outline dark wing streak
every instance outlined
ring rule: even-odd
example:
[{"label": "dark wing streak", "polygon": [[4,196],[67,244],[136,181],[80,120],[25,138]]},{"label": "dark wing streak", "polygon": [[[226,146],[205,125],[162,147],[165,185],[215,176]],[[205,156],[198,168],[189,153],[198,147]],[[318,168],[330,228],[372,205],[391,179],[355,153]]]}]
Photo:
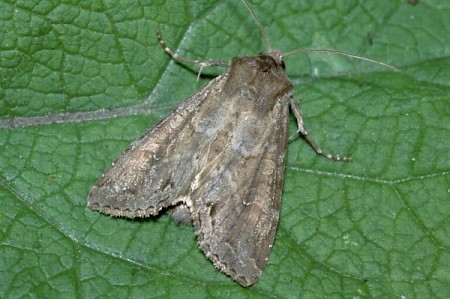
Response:
[{"label": "dark wing streak", "polygon": [[[166,117],[130,145],[127,149],[102,176],[90,192],[88,198],[88,206],[92,209],[114,216],[121,216],[130,218],[157,215],[161,209],[175,205],[184,200],[180,194],[170,194],[170,190],[173,189],[170,179],[154,182],[154,170],[163,167],[164,161],[171,160],[170,157],[165,156],[168,147],[172,146],[178,135],[182,135],[186,129],[186,124],[194,118],[200,106],[208,101],[209,96],[220,91],[228,76],[228,72],[217,77],[195,94],[187,101],[173,111]],[[184,172],[193,172],[196,164],[184,165]],[[190,182],[186,181],[186,186],[177,186],[178,190],[183,190],[189,187]]]},{"label": "dark wing streak", "polygon": [[[253,160],[254,165],[248,166],[252,168],[251,180],[237,176],[234,180],[239,180],[238,193],[230,198],[223,198],[214,206],[210,206],[200,210],[200,214],[198,218],[193,215],[194,223],[201,248],[219,269],[231,276],[243,286],[249,286],[257,281],[267,261],[275,235],[278,220],[282,186],[284,174],[284,161],[287,133],[288,109],[287,100],[281,106],[279,113],[273,117],[279,120],[268,126],[270,132],[264,141],[265,147],[260,159]],[[212,225],[211,235],[205,235],[203,227]],[[206,223],[209,218],[213,218],[213,223]],[[242,242],[246,244],[229,242],[229,240]],[[226,213],[221,213],[222,207],[225,207]],[[213,207],[219,211],[211,211]],[[238,263],[246,260],[245,264]],[[269,168],[269,172],[263,173]],[[259,189],[267,187],[263,191]],[[248,205],[243,204],[248,201]],[[270,165],[273,161],[274,165]]]}]

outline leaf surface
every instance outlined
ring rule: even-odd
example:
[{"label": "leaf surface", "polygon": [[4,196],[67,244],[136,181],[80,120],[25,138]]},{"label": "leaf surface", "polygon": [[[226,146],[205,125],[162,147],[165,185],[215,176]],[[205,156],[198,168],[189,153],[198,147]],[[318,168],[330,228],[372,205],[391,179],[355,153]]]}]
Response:
[{"label": "leaf surface", "polygon": [[[0,2],[0,246],[0,297],[101,297],[268,298],[351,298],[445,298],[450,292],[450,203],[449,199],[450,145],[450,63],[448,41],[450,7],[446,1],[420,1],[416,6],[407,1],[253,1],[252,6],[266,29],[274,48],[286,51],[298,48],[333,49],[348,51],[395,65],[402,72],[392,72],[380,66],[333,55],[305,54],[289,57],[285,61],[311,135],[321,147],[333,153],[352,156],[352,163],[334,162],[317,156],[302,138],[289,143],[281,217],[276,240],[267,266],[259,282],[251,288],[244,289],[214,268],[198,249],[192,228],[176,225],[167,216],[136,221],[108,217],[88,210],[86,206],[87,193],[100,175],[131,142],[223,69],[205,69],[198,83],[196,66],[176,64],[163,52],[154,35],[159,28],[168,45],[181,55],[197,59],[228,59],[240,55],[253,55],[265,50],[261,36],[252,18],[239,1],[120,1],[56,3],[47,0],[37,2],[7,1]],[[295,122],[291,119],[291,132],[295,133]]]}]

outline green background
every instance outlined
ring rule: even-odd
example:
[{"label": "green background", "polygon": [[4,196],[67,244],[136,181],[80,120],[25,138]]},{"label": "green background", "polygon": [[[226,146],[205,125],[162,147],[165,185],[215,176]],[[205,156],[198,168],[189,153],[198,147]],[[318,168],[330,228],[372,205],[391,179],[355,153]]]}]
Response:
[{"label": "green background", "polygon": [[[207,69],[197,83],[197,67],[175,64],[156,43],[155,31],[159,28],[168,44],[181,55],[201,59],[228,59],[240,55],[253,55],[265,49],[260,33],[242,3],[238,1],[48,1],[0,1],[0,297],[83,297],[276,298],[447,298],[450,293],[450,203],[449,199],[450,147],[450,42],[450,3],[444,0],[422,0],[416,6],[406,1],[252,1],[252,5],[267,30],[274,48],[286,51],[298,48],[329,48],[347,51],[396,65],[402,72],[392,72],[380,66],[334,55],[306,54],[288,57],[285,62],[310,133],[321,147],[334,153],[353,156],[352,163],[336,162],[317,156],[302,138],[289,143],[280,225],[271,256],[259,282],[249,289],[242,288],[227,276],[217,271],[198,249],[192,228],[174,224],[168,216],[134,221],[108,217],[86,209],[86,198],[90,189],[103,172],[129,144],[223,69]],[[291,128],[294,133],[295,123],[291,118]]]}]

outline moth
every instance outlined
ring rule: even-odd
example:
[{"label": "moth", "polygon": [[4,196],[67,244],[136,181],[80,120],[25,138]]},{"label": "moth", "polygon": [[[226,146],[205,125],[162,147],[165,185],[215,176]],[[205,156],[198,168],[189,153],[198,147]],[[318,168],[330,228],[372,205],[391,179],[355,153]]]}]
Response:
[{"label": "moth", "polygon": [[267,52],[256,56],[233,58],[231,63],[220,61],[200,61],[179,57],[165,44],[160,35],[159,40],[165,51],[177,61],[198,64],[201,68],[214,65],[227,66],[229,70],[214,79],[142,136],[133,142],[103,175],[89,193],[87,203],[90,209],[114,216],[131,218],[150,217],[168,211],[176,218],[192,224],[197,236],[199,247],[218,269],[229,275],[242,286],[249,287],[258,280],[267,262],[273,243],[279,218],[288,132],[289,107],[296,118],[298,130],[317,153],[330,159],[343,161],[351,159],[332,155],[320,149],[308,135],[298,104],[292,97],[293,87],[286,75],[283,57],[303,52],[317,52],[334,53],[374,62],[370,59],[334,50],[300,50],[284,53],[271,48],[267,35],[249,4],[243,1],[259,27],[266,42]]}]

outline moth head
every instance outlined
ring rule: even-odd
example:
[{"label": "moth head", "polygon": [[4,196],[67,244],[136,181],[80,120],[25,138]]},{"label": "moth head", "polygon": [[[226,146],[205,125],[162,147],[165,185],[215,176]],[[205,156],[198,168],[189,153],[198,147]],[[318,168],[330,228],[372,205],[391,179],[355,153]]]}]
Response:
[{"label": "moth head", "polygon": [[285,64],[283,60],[283,56],[282,52],[278,51],[279,50],[270,49],[265,55],[272,57],[275,61],[277,65],[281,66],[284,71],[285,68]]}]

